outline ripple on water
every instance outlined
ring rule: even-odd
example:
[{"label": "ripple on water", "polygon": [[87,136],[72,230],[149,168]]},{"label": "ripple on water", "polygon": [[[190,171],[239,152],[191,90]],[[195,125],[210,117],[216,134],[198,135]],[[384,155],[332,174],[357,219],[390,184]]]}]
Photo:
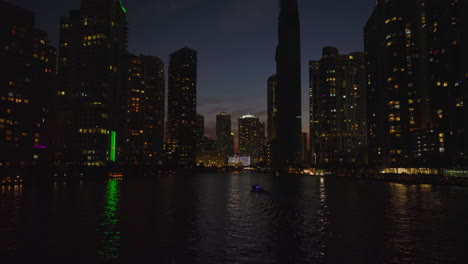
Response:
[{"label": "ripple on water", "polygon": [[[0,250],[2,254],[18,255],[18,247],[44,256],[60,253],[71,255],[76,251],[66,248],[77,248],[83,255],[99,253],[114,263],[135,263],[129,260],[149,259],[148,263],[345,263],[468,263],[464,248],[468,243],[468,206],[468,193],[465,188],[415,186],[309,177],[293,177],[285,179],[259,174],[206,174],[195,176],[181,176],[161,177],[156,180],[126,180],[117,184],[83,182],[80,186],[43,185],[28,189],[0,189]],[[259,183],[271,192],[262,194],[249,192],[253,183]],[[26,234],[30,242],[21,239]]]}]

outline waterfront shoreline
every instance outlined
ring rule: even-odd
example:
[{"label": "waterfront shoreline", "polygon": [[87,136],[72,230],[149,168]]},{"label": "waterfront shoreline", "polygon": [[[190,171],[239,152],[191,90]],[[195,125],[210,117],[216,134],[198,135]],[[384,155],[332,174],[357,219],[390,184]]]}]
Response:
[{"label": "waterfront shoreline", "polygon": [[[377,181],[413,185],[419,185],[428,184],[438,186],[468,187],[468,178],[462,177],[445,177],[438,175],[414,175],[373,173],[351,172],[344,173],[342,172],[333,172],[324,175],[296,174],[294,175],[303,176],[333,178],[341,179]],[[10,182],[2,183],[0,180],[0,186],[9,186],[29,184],[40,183],[72,183],[86,181],[105,181],[115,179],[132,179],[155,178],[173,175],[175,173],[163,173],[157,175],[153,174],[131,175],[119,177],[86,177],[82,178],[70,177],[60,177],[56,178],[52,177],[40,177],[35,179],[26,177],[20,182]],[[198,174],[206,174],[219,173],[221,172],[207,171],[180,172],[182,174],[195,176]],[[249,172],[255,174],[265,172]],[[229,174],[233,172],[225,172],[225,174]]]},{"label": "waterfront shoreline", "polygon": [[382,181],[385,182],[407,184],[414,185],[431,184],[429,185],[445,186],[468,187],[468,178],[458,177],[445,177],[438,175],[416,175],[394,174],[371,173],[359,174],[343,174],[333,173],[322,177],[328,177],[345,179],[366,180]]}]

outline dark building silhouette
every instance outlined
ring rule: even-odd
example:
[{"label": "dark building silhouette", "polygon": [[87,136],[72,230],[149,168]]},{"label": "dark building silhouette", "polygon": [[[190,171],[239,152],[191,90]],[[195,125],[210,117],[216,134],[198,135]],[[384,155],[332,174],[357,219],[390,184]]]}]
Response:
[{"label": "dark building silhouette", "polygon": [[267,137],[269,142],[277,138],[276,134],[277,130],[278,129],[276,124],[277,120],[277,111],[278,113],[277,104],[277,92],[278,86],[277,77],[278,76],[274,75],[268,79],[267,84],[267,109],[268,107],[267,114]]},{"label": "dark building silhouette", "polygon": [[71,164],[73,155],[72,151],[73,147],[73,139],[75,135],[73,112],[74,108],[74,97],[72,93],[76,93],[77,85],[79,83],[78,72],[78,52],[81,42],[79,30],[81,18],[79,9],[69,12],[69,15],[60,18],[60,28],[58,54],[58,82],[55,108],[56,114],[56,156],[57,164],[61,167]]},{"label": "dark building silhouette", "polygon": [[366,144],[367,140],[366,115],[366,84],[365,61],[363,53],[353,53],[345,55],[339,55],[337,47],[324,47],[322,59],[318,62],[312,61],[309,66],[311,79],[310,95],[311,109],[310,113],[312,156],[315,163],[320,166],[328,166],[345,165],[350,166],[366,164]]},{"label": "dark building silhouette", "polygon": [[300,46],[300,31],[299,14],[297,0],[280,0],[280,11],[278,35],[279,43],[276,54],[277,72],[277,109],[278,109],[276,126],[277,125],[276,134],[277,138],[272,141],[272,169],[276,171],[286,171],[288,166],[293,166],[299,162],[301,157],[301,69]]},{"label": "dark building silhouette", "polygon": [[309,154],[308,145],[308,134],[303,132],[302,134],[301,149],[301,161],[304,163],[309,163],[309,157],[308,159]]},{"label": "dark building silhouette", "polygon": [[[467,46],[468,40],[468,16],[464,15],[465,16],[458,16],[462,19],[460,22],[462,26],[461,35],[461,41],[464,45],[463,46],[461,59],[465,62],[468,62],[468,44]],[[468,63],[463,64],[464,68],[463,70],[465,74],[465,78],[463,82],[465,86],[464,102],[468,102],[468,90],[466,88],[468,81]],[[464,0],[461,4],[459,12],[461,12],[460,14],[468,14],[468,1]],[[463,107],[465,120],[464,129],[465,132],[468,132],[468,118],[468,107],[465,106]],[[464,151],[465,155],[468,155],[468,133],[465,133],[464,144]]]},{"label": "dark building silhouette", "polygon": [[194,126],[194,132],[195,136],[196,148],[197,151],[205,148],[205,118],[203,115],[197,114],[196,114]]},{"label": "dark building silhouette", "polygon": [[128,164],[135,165],[144,165],[148,167],[161,166],[163,161],[163,151],[165,107],[165,89],[164,64],[160,58],[140,55],[142,56],[129,56],[129,65],[127,114],[127,144],[125,150],[127,158]]},{"label": "dark building silhouette", "polygon": [[189,48],[184,48],[170,55],[168,91],[168,114],[166,140],[166,151],[168,166],[180,168],[191,168],[195,166],[196,143],[197,105],[197,52]]},{"label": "dark building silhouette", "polygon": [[437,167],[446,166],[451,167],[466,164],[466,108],[464,104],[467,89],[466,32],[466,1],[413,1],[396,0],[392,1],[379,1],[365,28],[365,46],[367,59],[368,83],[369,158],[372,165],[382,167],[432,166]]},{"label": "dark building silhouette", "polygon": [[272,159],[273,151],[272,147],[273,147],[274,142],[277,142],[277,116],[278,110],[277,106],[278,102],[277,98],[278,88],[277,75],[273,75],[267,79],[267,132],[266,153],[266,162],[268,167],[271,168],[273,160]]},{"label": "dark building silhouette", "polygon": [[232,135],[231,124],[231,117],[228,113],[222,112],[216,116],[216,130],[217,146],[217,150],[218,150],[224,153],[226,158],[226,163],[227,161],[227,157],[234,154],[234,148]]},{"label": "dark building silhouette", "polygon": [[267,139],[265,135],[265,127],[266,127],[264,122],[259,122],[259,129],[258,127],[259,133],[259,153],[258,162],[267,162],[268,160],[268,144]]},{"label": "dark building silhouette", "polygon": [[56,122],[55,115],[55,100],[57,81],[56,67],[57,55],[57,49],[51,45],[48,39],[48,34],[44,31],[39,29],[35,29],[34,34],[34,50],[32,67],[34,68],[33,80],[35,83],[31,102],[34,109],[30,116],[35,121],[34,142],[33,166],[38,166],[47,169],[51,168],[55,159],[55,149],[56,141],[55,126]]},{"label": "dark building silhouette", "polygon": [[318,91],[320,79],[319,76],[319,68],[320,64],[319,61],[310,61],[309,64],[309,131],[310,153],[310,160],[313,165],[317,165],[317,152],[316,145],[313,143],[315,138],[319,138],[319,133],[317,129],[314,128],[318,126],[318,119],[315,117],[318,116],[317,109],[319,103],[320,97],[315,95],[319,94]]},{"label": "dark building silhouette", "polygon": [[127,64],[128,60],[127,51],[127,30],[126,11],[122,4],[119,0],[82,0],[79,11],[71,11],[69,16],[61,19],[59,62],[59,92],[57,100],[58,137],[60,145],[57,152],[58,160],[61,165],[74,166],[85,168],[102,168],[125,161],[119,157],[126,140],[126,110],[128,93],[126,87],[128,75]]},{"label": "dark building silhouette", "polygon": [[[53,97],[55,90],[56,72],[55,68],[56,60],[56,49],[49,44],[47,33],[35,27],[35,16],[33,12],[0,0],[0,67],[1,71],[0,78],[0,105],[0,146],[2,150],[0,156],[0,169],[10,169],[16,173],[21,174],[18,169],[33,166],[48,166],[53,160],[53,150],[54,140],[50,130],[54,120],[51,114],[53,106]],[[3,171],[1,176],[7,176]]]}]

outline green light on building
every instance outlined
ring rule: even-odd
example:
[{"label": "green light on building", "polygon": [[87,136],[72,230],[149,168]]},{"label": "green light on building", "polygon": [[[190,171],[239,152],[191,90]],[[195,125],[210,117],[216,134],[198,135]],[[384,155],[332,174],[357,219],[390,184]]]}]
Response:
[{"label": "green light on building", "polygon": [[126,13],[127,11],[122,2],[122,0],[120,0],[120,5],[123,12]]},{"label": "green light on building", "polygon": [[114,131],[111,131],[110,134],[110,160],[113,162],[117,161],[116,160],[116,136],[117,138],[116,134],[118,134]]}]

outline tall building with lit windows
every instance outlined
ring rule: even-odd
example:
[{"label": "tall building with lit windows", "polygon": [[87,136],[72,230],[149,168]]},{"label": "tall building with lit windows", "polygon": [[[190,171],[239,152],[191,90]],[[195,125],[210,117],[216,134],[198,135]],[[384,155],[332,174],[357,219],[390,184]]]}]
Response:
[{"label": "tall building with lit windows", "polygon": [[[49,130],[53,120],[50,115],[52,108],[56,73],[55,69],[56,51],[49,43],[47,33],[35,27],[35,16],[33,12],[3,1],[0,2],[0,96],[0,146],[2,150],[0,156],[0,170],[9,168],[19,174],[22,173],[17,169],[33,166],[40,166],[42,162],[51,162],[54,158],[50,155],[53,148],[53,140]],[[2,172],[2,177],[6,175]]]},{"label": "tall building with lit windows", "polygon": [[422,0],[414,1],[395,0],[391,1],[379,1],[365,28],[365,46],[367,61],[368,85],[369,156],[372,165],[380,167],[423,166],[449,167],[466,164],[467,157],[466,148],[466,128],[467,112],[464,104],[467,89],[466,30],[466,1],[456,0],[440,1]]},{"label": "tall building with lit windows", "polygon": [[250,156],[251,163],[257,163],[261,158],[261,153],[262,145],[264,141],[264,124],[259,122],[259,118],[252,115],[246,115],[238,118],[239,133],[239,137],[238,148],[240,156]]},{"label": "tall building with lit windows", "polygon": [[57,49],[51,45],[48,39],[48,34],[44,31],[39,29],[35,29],[34,36],[34,46],[33,63],[34,73],[32,77],[34,82],[32,106],[35,110],[30,114],[35,121],[34,128],[34,141],[33,166],[45,167],[49,167],[55,159],[55,126],[56,122],[55,117],[55,103],[54,99],[57,85],[56,62],[57,56]]},{"label": "tall building with lit windows", "polygon": [[127,96],[126,86],[128,77],[127,62],[127,29],[126,10],[121,1],[117,0],[82,0],[79,10],[71,11],[69,16],[61,18],[59,58],[59,83],[57,93],[57,123],[58,142],[57,159],[60,165],[65,165],[86,168],[98,168],[107,167],[118,162],[125,162],[118,157],[126,140],[125,131]]},{"label": "tall building with lit windows", "polygon": [[318,62],[310,62],[311,89],[311,135],[312,155],[315,163],[320,166],[347,166],[364,165],[366,161],[366,143],[367,139],[366,118],[366,99],[365,92],[366,82],[364,53],[353,53],[345,55],[339,55],[337,47],[324,47],[322,59]]},{"label": "tall building with lit windows", "polygon": [[127,135],[127,144],[124,151],[129,165],[135,165],[149,167],[161,166],[163,161],[164,120],[165,114],[165,86],[164,65],[161,59],[156,57],[142,55],[138,56],[130,55],[129,60],[128,94],[126,131]]},{"label": "tall building with lit windows", "polygon": [[196,137],[197,115],[197,52],[189,48],[184,48],[175,52],[170,55],[168,86],[168,115],[166,135],[166,162],[169,167],[178,168],[192,168],[195,166],[196,152]]},{"label": "tall building with lit windows", "polygon": [[234,154],[234,147],[232,138],[231,125],[231,117],[228,113],[222,112],[216,116],[216,132],[217,150],[223,152],[225,156],[227,162],[227,157]]}]

